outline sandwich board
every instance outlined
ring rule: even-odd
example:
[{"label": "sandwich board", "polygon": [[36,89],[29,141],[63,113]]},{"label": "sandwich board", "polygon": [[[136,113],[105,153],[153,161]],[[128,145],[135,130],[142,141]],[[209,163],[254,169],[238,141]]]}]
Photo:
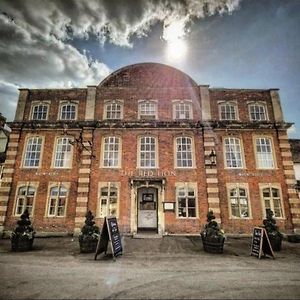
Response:
[{"label": "sandwich board", "polygon": [[105,217],[104,221],[99,240],[97,246],[94,259],[96,260],[98,255],[102,253],[103,251],[106,255],[108,244],[109,242],[110,244],[114,261],[117,256],[122,255],[122,251],[123,251],[122,247],[121,238],[118,227],[118,225],[116,217]]},{"label": "sandwich board", "polygon": [[262,253],[264,256],[268,255],[275,259],[274,253],[269,239],[267,233],[265,229],[260,227],[254,227],[252,239],[251,252],[251,256],[255,256],[259,258],[260,260]]}]

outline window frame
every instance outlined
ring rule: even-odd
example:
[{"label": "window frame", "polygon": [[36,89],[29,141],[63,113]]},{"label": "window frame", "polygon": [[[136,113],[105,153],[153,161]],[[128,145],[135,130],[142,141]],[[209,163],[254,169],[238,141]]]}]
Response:
[{"label": "window frame", "polygon": [[[50,218],[65,218],[67,215],[67,208],[70,190],[70,182],[49,182],[48,186],[47,199],[46,209],[45,213],[45,217]],[[58,202],[57,201],[59,197],[59,195],[58,194],[56,198],[55,213],[56,211],[55,215],[50,215],[50,211],[51,199],[52,199],[51,194],[51,189],[57,187],[59,187],[57,188],[63,187],[67,190],[65,198],[65,203],[64,214],[60,216],[57,215]]]},{"label": "window frame", "polygon": [[[30,116],[30,120],[39,121],[44,121],[48,120],[49,116],[50,102],[51,101],[34,101],[31,103]],[[46,118],[44,119],[35,119],[33,118],[34,112],[34,108],[40,106],[42,105],[47,107]]]},{"label": "window frame", "polygon": [[[137,168],[142,169],[155,169],[159,168],[159,159],[158,155],[159,155],[158,147],[159,147],[158,143],[158,139],[156,136],[152,135],[140,135],[142,136],[138,136],[137,151]],[[155,143],[155,149],[154,154],[155,152],[155,157],[154,162],[155,160],[155,166],[141,166],[141,152],[142,154],[141,147],[141,142],[143,138],[153,138]]]},{"label": "window frame", "polygon": [[[267,104],[266,102],[256,101],[254,102],[249,102],[247,103],[248,107],[249,120],[253,122],[260,122],[269,121],[269,118]],[[251,113],[251,107],[254,107],[252,106],[263,107],[265,116],[265,118],[264,120],[260,119],[253,119]]]},{"label": "window frame", "polygon": [[[119,218],[120,202],[120,193],[121,183],[119,182],[99,182],[98,185],[98,194],[97,203],[96,218],[104,219],[104,218],[109,216],[110,215],[101,216],[101,205],[102,207],[101,200],[101,190],[104,188],[108,188],[108,190],[109,192],[111,188],[116,188],[117,190],[117,202],[116,209],[117,211],[115,215],[114,215],[117,219]],[[108,213],[109,204],[108,202],[106,205],[106,213]]]},{"label": "window frame", "polygon": [[[192,136],[188,135],[182,135],[178,136],[175,136],[174,139],[174,165],[175,169],[194,169],[196,168],[195,155],[195,150],[194,139]],[[192,162],[192,166],[178,166],[177,155],[177,139],[179,139],[180,138],[187,138],[191,140],[191,146]]]},{"label": "window frame", "polygon": [[[194,116],[193,115],[193,105],[192,100],[183,100],[177,99],[172,101],[173,120],[178,120],[176,121],[185,120],[193,120]],[[182,104],[190,106],[189,107],[189,113],[190,117],[188,118],[176,118],[176,114],[177,110],[176,109],[176,105],[180,104],[178,105]]]},{"label": "window frame", "polygon": [[17,183],[17,184],[15,192],[15,196],[12,214],[13,217],[20,217],[24,211],[25,211],[26,207],[22,209],[22,213],[20,214],[16,214],[19,201],[19,190],[24,187],[28,190],[28,187],[33,187],[35,190],[35,194],[34,192],[32,207],[31,211],[29,215],[32,218],[34,218],[35,203],[36,201],[37,192],[39,184],[39,182],[29,182],[21,181]]},{"label": "window frame", "polygon": [[[255,156],[256,169],[263,170],[272,170],[277,169],[277,163],[274,146],[273,137],[269,135],[254,135],[253,138],[253,144]],[[272,142],[270,142],[271,151],[273,162],[273,167],[260,167],[259,164],[257,148],[256,147],[257,143],[257,139],[262,139],[260,138],[268,139]]]},{"label": "window frame", "polygon": [[[21,168],[28,169],[37,169],[41,168],[42,164],[43,154],[44,145],[44,141],[45,137],[44,136],[36,135],[31,135],[31,134],[26,136],[23,148],[22,159]],[[41,138],[41,147],[39,159],[39,162],[38,166],[25,166],[25,157],[26,157],[28,141],[33,138]]]},{"label": "window frame", "polygon": [[[121,120],[123,119],[124,101],[119,99],[114,99],[116,100],[104,100],[103,118],[103,120]],[[108,105],[112,105],[110,104],[115,104],[120,105],[120,118],[108,118],[107,115],[107,109]]]},{"label": "window frame", "polygon": [[[223,150],[224,168],[227,169],[243,169],[246,167],[245,164],[245,156],[244,152],[243,143],[242,137],[236,136],[225,136],[223,139]],[[240,152],[241,162],[241,166],[239,167],[234,167],[228,166],[227,162],[226,153],[226,141],[227,139],[231,139],[238,140],[239,142]]]},{"label": "window frame", "polygon": [[[72,142],[74,142],[74,137],[68,136],[56,136],[55,139],[55,141],[53,149],[52,159],[51,168],[58,169],[72,169],[73,165],[73,160],[74,148],[72,144],[70,144],[70,140]],[[70,148],[71,146],[69,165],[61,167],[57,166],[55,166],[56,156],[58,144],[58,141],[61,139],[63,139],[66,138],[69,140]]]},{"label": "window frame", "polygon": [[[78,120],[78,109],[79,101],[67,100],[62,100],[64,101],[60,101],[59,105],[58,116],[58,120],[64,121],[66,122],[70,121],[74,121]],[[62,107],[66,105],[74,105],[75,107],[75,118],[73,119],[62,119]]]},{"label": "window frame", "polygon": [[[195,182],[176,182],[175,185],[175,193],[176,213],[176,219],[181,220],[195,220],[199,218],[198,205],[198,192],[197,183]],[[183,217],[179,216],[179,209],[178,192],[180,188],[184,188],[185,190],[186,203],[188,204],[188,189],[190,188],[194,190],[195,204],[195,217],[187,217],[189,216]],[[187,207],[186,206],[188,212],[188,205]]]},{"label": "window frame", "polygon": [[263,190],[266,188],[271,189],[273,188],[278,190],[279,191],[280,199],[280,203],[281,207],[282,215],[281,217],[275,217],[274,204],[273,199],[273,195],[272,198],[271,196],[272,200],[270,200],[271,208],[274,214],[274,218],[279,220],[283,220],[286,219],[284,205],[282,191],[280,183],[259,183],[259,189],[261,202],[262,208],[262,217],[265,218],[266,218],[266,212],[265,201],[263,195]]},{"label": "window frame", "polygon": [[[254,218],[252,216],[251,201],[250,196],[249,187],[248,183],[228,183],[226,184],[227,192],[227,196],[229,212],[229,219],[240,220],[246,220]],[[240,217],[234,216],[232,212],[231,202],[231,198],[230,191],[234,189],[241,189],[245,190],[246,195],[247,199],[248,209],[248,217]]]},{"label": "window frame", "polygon": [[[101,153],[100,168],[115,169],[120,169],[122,166],[122,140],[121,136],[117,135],[106,135],[102,137],[101,144]],[[105,166],[104,164],[105,146],[105,139],[107,139],[108,138],[112,138],[117,139],[119,140],[118,159],[118,164],[115,166]]]},{"label": "window frame", "polygon": [[[219,120],[222,121],[237,121],[239,120],[238,105],[236,101],[235,101],[229,100],[231,101],[219,101],[218,104]],[[227,118],[223,119],[222,116],[222,106],[232,106],[234,109],[235,118],[234,119],[230,118],[230,119]]]},{"label": "window frame", "polygon": [[[158,101],[156,100],[151,99],[147,100],[139,100],[138,103],[138,119],[141,120],[146,121],[157,120],[158,118]],[[142,116],[151,116],[149,115],[141,114],[141,106],[143,103],[150,104],[154,104],[155,113],[154,118],[142,118]]]}]

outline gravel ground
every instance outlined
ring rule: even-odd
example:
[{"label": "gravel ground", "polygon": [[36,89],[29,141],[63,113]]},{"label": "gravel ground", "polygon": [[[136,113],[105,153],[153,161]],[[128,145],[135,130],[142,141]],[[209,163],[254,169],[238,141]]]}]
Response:
[{"label": "gravel ground", "polygon": [[15,253],[10,251],[10,239],[0,240],[0,270],[1,282],[0,299],[7,299],[300,299],[300,244],[294,244],[283,240],[282,251],[275,253],[275,259],[266,257],[261,259],[250,256],[251,238],[227,238],[223,254],[210,254],[203,251],[202,243],[199,237],[174,237],[154,239],[134,239],[130,237],[122,237],[124,253],[114,261],[109,250],[107,256],[100,254],[94,261],[94,254],[80,254],[77,238],[70,237],[50,238],[36,238],[34,242],[34,249],[29,252]]}]

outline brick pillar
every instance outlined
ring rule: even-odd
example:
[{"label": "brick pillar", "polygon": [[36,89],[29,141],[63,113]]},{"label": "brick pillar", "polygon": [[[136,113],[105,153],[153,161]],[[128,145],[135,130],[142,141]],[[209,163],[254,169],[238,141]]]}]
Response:
[{"label": "brick pillar", "polygon": [[2,235],[4,230],[4,225],[6,217],[8,204],[13,178],[18,147],[19,136],[20,136],[19,132],[12,131],[9,137],[9,142],[7,147],[6,158],[3,171],[3,176],[0,185],[0,235]]},{"label": "brick pillar", "polygon": [[213,131],[209,130],[204,130],[204,142],[205,164],[206,178],[207,186],[208,206],[209,210],[213,210],[214,214],[216,218],[215,222],[221,223],[220,210],[219,190],[218,185],[218,173],[216,165],[210,165],[211,162],[209,158],[210,153],[213,148],[215,152],[215,140]]},{"label": "brick pillar", "polygon": [[92,141],[93,134],[91,129],[85,129],[82,135],[83,139],[83,149],[81,153],[80,159],[80,163],[78,181],[77,199],[76,204],[75,226],[74,231],[74,235],[78,235],[80,232],[85,220],[85,216],[87,212],[89,196],[89,189],[90,177],[92,158],[92,148],[88,141]]},{"label": "brick pillar", "polygon": [[292,218],[292,222],[294,226],[294,231],[298,233],[300,230],[300,201],[299,197],[295,188],[296,183],[291,151],[290,150],[290,145],[288,140],[288,136],[286,135],[286,131],[279,132],[279,143],[280,151],[282,159],[285,180],[287,187],[289,204],[290,204]]}]

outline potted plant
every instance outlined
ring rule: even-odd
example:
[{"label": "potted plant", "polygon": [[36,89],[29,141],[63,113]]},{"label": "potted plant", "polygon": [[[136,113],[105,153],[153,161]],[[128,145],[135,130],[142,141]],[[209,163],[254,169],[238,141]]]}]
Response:
[{"label": "potted plant", "polygon": [[95,225],[95,222],[93,221],[94,217],[91,211],[88,211],[85,217],[86,217],[85,224],[81,230],[81,232],[79,236],[80,252],[83,253],[88,253],[95,252],[96,250],[97,245],[99,237],[99,227]]},{"label": "potted plant", "polygon": [[278,226],[276,225],[276,221],[273,217],[274,214],[272,210],[271,209],[267,209],[266,212],[266,219],[263,220],[263,224],[266,231],[271,244],[273,250],[276,251],[280,251],[281,249],[281,247],[283,236],[279,230],[278,231]]},{"label": "potted plant", "polygon": [[204,251],[212,253],[223,253],[223,249],[225,238],[224,232],[220,228],[216,221],[214,221],[215,217],[212,210],[207,213],[207,224],[206,224],[204,229],[201,233],[201,237],[203,245]]},{"label": "potted plant", "polygon": [[34,240],[35,232],[32,226],[31,227],[31,222],[29,219],[29,214],[28,209],[26,209],[21,216],[21,220],[17,221],[17,226],[11,235],[11,245],[12,251],[27,251],[32,249],[33,242]]}]

